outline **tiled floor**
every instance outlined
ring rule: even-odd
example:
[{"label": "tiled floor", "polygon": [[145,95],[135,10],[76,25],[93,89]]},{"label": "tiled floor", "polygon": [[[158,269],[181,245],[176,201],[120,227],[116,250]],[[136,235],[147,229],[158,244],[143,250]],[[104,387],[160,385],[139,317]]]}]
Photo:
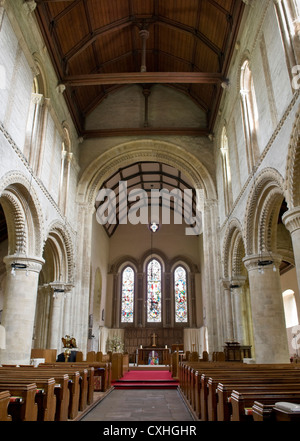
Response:
[{"label": "tiled floor", "polygon": [[177,390],[167,389],[154,389],[150,390],[144,389],[132,390],[119,390],[115,389],[110,393],[95,407],[86,415],[80,421],[194,421],[182,399],[180,394]]}]

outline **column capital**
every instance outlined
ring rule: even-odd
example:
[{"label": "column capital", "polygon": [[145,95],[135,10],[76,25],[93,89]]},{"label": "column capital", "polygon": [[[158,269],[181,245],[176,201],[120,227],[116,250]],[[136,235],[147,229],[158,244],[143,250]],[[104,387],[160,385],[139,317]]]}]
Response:
[{"label": "column capital", "polygon": [[221,287],[226,290],[230,290],[230,285],[231,281],[228,279],[221,279],[220,282]]},{"label": "column capital", "polygon": [[230,284],[230,288],[233,289],[238,289],[243,287],[247,279],[247,277],[240,275],[236,275],[238,276],[232,277]]},{"label": "column capital", "polygon": [[265,253],[261,253],[263,254],[258,254],[246,256],[243,258],[243,262],[245,266],[248,271],[258,271],[262,269],[262,268],[265,269],[272,270],[275,268],[276,271],[278,269],[280,265],[283,257],[277,254]]},{"label": "column capital", "polygon": [[43,258],[35,257],[36,256],[15,255],[11,255],[4,257],[3,260],[6,266],[7,271],[11,270],[27,272],[34,272],[39,273],[45,261]]},{"label": "column capital", "polygon": [[58,292],[62,292],[66,293],[71,291],[71,290],[74,286],[74,285],[66,283],[67,282],[56,281],[52,281],[54,282],[49,283],[49,285],[53,291]]},{"label": "column capital", "polygon": [[24,0],[24,1],[23,5],[25,9],[26,9],[28,13],[33,13],[36,8],[37,4],[35,0]]},{"label": "column capital", "polygon": [[300,207],[296,207],[291,209],[290,208],[287,212],[286,211],[282,217],[282,220],[284,224],[288,230],[291,234],[295,231],[299,229],[300,229]]}]

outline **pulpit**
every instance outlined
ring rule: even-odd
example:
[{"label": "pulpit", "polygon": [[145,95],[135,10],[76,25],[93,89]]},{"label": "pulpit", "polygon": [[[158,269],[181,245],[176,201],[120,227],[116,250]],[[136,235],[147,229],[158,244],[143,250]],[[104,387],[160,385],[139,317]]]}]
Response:
[{"label": "pulpit", "polygon": [[251,358],[251,346],[241,346],[240,343],[236,342],[226,342],[226,346],[224,347],[225,359],[227,361],[233,362],[234,361],[242,362],[244,358]]}]

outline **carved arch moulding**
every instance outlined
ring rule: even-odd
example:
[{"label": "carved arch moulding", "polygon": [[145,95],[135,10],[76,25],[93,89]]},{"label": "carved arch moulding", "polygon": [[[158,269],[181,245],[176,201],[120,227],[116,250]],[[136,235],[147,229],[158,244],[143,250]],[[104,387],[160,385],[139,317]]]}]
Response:
[{"label": "carved arch moulding", "polygon": [[60,262],[61,266],[64,267],[64,271],[67,278],[65,281],[69,284],[74,284],[74,269],[75,265],[74,254],[74,248],[72,240],[71,235],[66,225],[59,221],[53,221],[49,226],[47,231],[46,238],[44,244],[45,245],[47,239],[53,237],[57,237],[59,240],[59,244],[61,253],[66,256],[66,262]]},{"label": "carved arch moulding", "polygon": [[9,239],[9,254],[20,253],[38,257],[42,257],[43,243],[43,232],[44,226],[42,209],[35,191],[32,187],[31,182],[21,173],[17,171],[13,171],[7,173],[0,181],[0,200],[4,210],[8,229]]},{"label": "carved arch moulding", "polygon": [[241,274],[242,270],[242,258],[245,257],[241,255],[241,250],[245,249],[244,244],[244,239],[242,227],[238,219],[233,218],[227,228],[223,245],[222,255],[223,271],[223,275],[225,280],[233,276],[237,276]]},{"label": "carved arch moulding", "polygon": [[165,163],[176,168],[184,173],[190,180],[195,189],[203,189],[206,199],[216,200],[216,189],[213,180],[205,166],[193,155],[181,147],[167,142],[150,140],[139,140],[130,142],[115,146],[95,159],[84,171],[78,186],[78,194],[79,202],[87,202],[92,205],[102,184],[106,180],[116,171],[123,166],[132,164],[139,161],[152,161]]},{"label": "carved arch moulding", "polygon": [[249,195],[244,220],[245,242],[245,247],[246,255],[258,254],[261,251],[267,250],[270,243],[271,238],[274,238],[274,217],[282,202],[285,196],[284,187],[284,179],[278,171],[272,168],[265,168],[255,177]]},{"label": "carved arch moulding", "polygon": [[290,209],[300,206],[300,141],[300,110],[299,108],[296,118],[290,140],[287,163],[286,172],[286,186],[285,184],[287,202]]}]

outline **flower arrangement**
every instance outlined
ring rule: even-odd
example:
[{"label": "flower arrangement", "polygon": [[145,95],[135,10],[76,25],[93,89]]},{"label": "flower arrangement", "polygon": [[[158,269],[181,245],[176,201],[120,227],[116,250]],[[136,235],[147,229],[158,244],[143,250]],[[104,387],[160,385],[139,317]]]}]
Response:
[{"label": "flower arrangement", "polygon": [[107,351],[117,352],[121,352],[123,351],[124,345],[121,338],[116,336],[109,339],[108,337],[107,342]]}]

